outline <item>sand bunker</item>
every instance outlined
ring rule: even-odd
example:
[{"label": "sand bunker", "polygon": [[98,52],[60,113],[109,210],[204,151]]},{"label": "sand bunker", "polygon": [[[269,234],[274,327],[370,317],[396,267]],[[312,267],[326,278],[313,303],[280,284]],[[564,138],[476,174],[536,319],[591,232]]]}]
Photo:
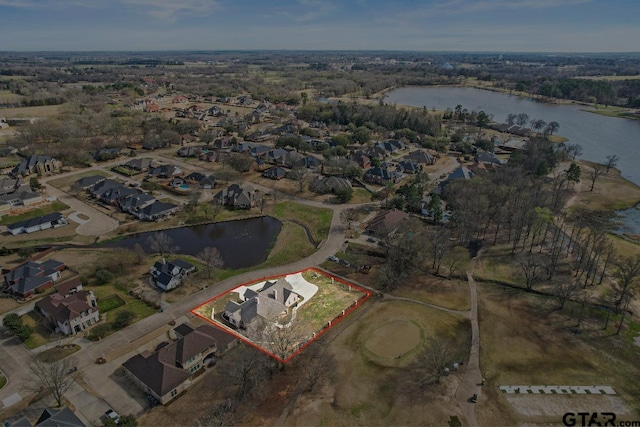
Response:
[{"label": "sand bunker", "polygon": [[392,359],[400,357],[417,346],[420,342],[421,336],[419,327],[409,321],[401,320],[394,320],[377,329],[367,340],[365,344],[366,348],[377,355],[381,357]]}]

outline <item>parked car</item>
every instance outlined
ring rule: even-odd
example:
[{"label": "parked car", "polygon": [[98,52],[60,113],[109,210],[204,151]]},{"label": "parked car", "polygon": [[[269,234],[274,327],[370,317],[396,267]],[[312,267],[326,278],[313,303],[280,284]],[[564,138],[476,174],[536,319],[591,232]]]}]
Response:
[{"label": "parked car", "polygon": [[339,259],[339,263],[340,263],[348,267],[352,266],[351,265],[349,261],[345,259]]},{"label": "parked car", "polygon": [[478,398],[477,394],[472,394],[474,395],[470,398],[470,402],[473,403],[477,403],[477,398]]},{"label": "parked car", "polygon": [[116,424],[118,424],[120,420],[120,417],[118,413],[111,409],[110,408],[107,412],[106,410],[105,416],[109,419],[113,420]]},{"label": "parked car", "polygon": [[339,262],[339,260],[336,256],[332,255],[328,257],[329,260],[335,262]]}]

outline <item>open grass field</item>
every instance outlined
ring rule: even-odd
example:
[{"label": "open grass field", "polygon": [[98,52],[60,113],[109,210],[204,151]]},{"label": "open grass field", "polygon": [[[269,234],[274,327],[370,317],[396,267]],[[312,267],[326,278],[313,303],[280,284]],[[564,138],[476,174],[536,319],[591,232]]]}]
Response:
[{"label": "open grass field", "polygon": [[[571,309],[558,312],[556,300],[550,298],[534,296],[525,292],[487,284],[478,284],[480,333],[481,344],[480,365],[487,382],[477,413],[479,425],[514,425],[520,422],[557,422],[564,412],[576,410],[577,403],[570,403],[581,398],[574,395],[565,407],[557,402],[548,409],[553,417],[539,417],[523,418],[524,414],[533,413],[528,405],[536,405],[533,401],[521,401],[515,408],[497,388],[502,385],[610,385],[618,392],[617,404],[631,413],[640,409],[636,397],[640,391],[640,387],[635,379],[640,373],[636,361],[637,350],[629,352],[631,343],[628,338],[614,335],[615,329],[611,323],[607,331],[603,331],[601,322],[584,320],[582,327],[583,333],[578,335],[571,332],[571,328],[576,327],[578,307],[574,307],[573,318]],[[609,400],[601,400],[599,406],[591,406],[592,410],[608,410]]]},{"label": "open grass field", "polygon": [[[470,324],[463,318],[415,304],[397,301],[373,302],[364,314],[327,344],[338,363],[336,381],[316,395],[299,398],[284,425],[294,426],[317,425],[345,426],[362,425],[446,425],[452,415],[461,416],[457,403],[453,397],[459,380],[457,373],[444,378],[439,385],[434,386],[414,398],[403,392],[403,382],[411,372],[407,366],[424,343],[436,334],[469,334]],[[388,354],[378,344],[381,339],[391,339],[389,333],[402,336],[406,339],[401,349]]]},{"label": "open grass field", "polygon": [[419,275],[417,274],[412,277],[403,285],[396,290],[392,292],[393,295],[401,297],[409,298],[433,304],[450,309],[463,311],[471,309],[469,288],[467,280],[441,278],[430,275]]},{"label": "open grass field", "polygon": [[20,118],[43,117],[53,116],[58,114],[63,110],[65,103],[60,105],[40,106],[29,107],[9,108],[0,110],[2,112],[2,116],[6,118]]},{"label": "open grass field", "polygon": [[592,163],[585,161],[581,161],[582,177],[581,189],[577,194],[572,208],[581,207],[594,210],[614,210],[623,209],[637,205],[640,201],[640,187],[622,177],[617,169],[611,169],[608,174],[604,174],[597,178],[593,191],[590,191],[591,185],[591,180],[588,175],[592,167]]}]

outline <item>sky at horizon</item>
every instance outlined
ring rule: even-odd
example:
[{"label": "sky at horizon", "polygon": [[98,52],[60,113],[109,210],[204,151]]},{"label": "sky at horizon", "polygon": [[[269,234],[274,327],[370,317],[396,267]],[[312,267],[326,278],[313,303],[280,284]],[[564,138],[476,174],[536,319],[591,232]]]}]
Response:
[{"label": "sky at horizon", "polygon": [[260,0],[0,0],[0,51],[48,51],[229,50],[359,50],[519,52],[640,52],[640,0],[280,0],[276,1]]}]

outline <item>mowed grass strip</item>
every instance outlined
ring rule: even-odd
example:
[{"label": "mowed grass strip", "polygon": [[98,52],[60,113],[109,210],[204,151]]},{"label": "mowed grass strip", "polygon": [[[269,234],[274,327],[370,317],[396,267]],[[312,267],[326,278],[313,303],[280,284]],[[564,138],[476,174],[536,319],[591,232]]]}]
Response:
[{"label": "mowed grass strip", "polygon": [[327,238],[330,229],[333,211],[327,208],[321,208],[299,204],[291,201],[285,201],[276,204],[272,209],[272,213],[277,219],[284,220],[284,219],[300,221],[309,227],[315,240],[319,241]]},{"label": "mowed grass strip", "polygon": [[9,225],[17,222],[26,220],[34,218],[52,213],[59,212],[69,209],[69,206],[59,201],[55,201],[50,204],[18,215],[9,215],[3,216],[0,220],[0,225]]},{"label": "mowed grass strip", "polygon": [[115,309],[124,305],[125,305],[125,301],[117,294],[112,295],[102,299],[98,303],[98,307],[101,313],[105,313]]}]

